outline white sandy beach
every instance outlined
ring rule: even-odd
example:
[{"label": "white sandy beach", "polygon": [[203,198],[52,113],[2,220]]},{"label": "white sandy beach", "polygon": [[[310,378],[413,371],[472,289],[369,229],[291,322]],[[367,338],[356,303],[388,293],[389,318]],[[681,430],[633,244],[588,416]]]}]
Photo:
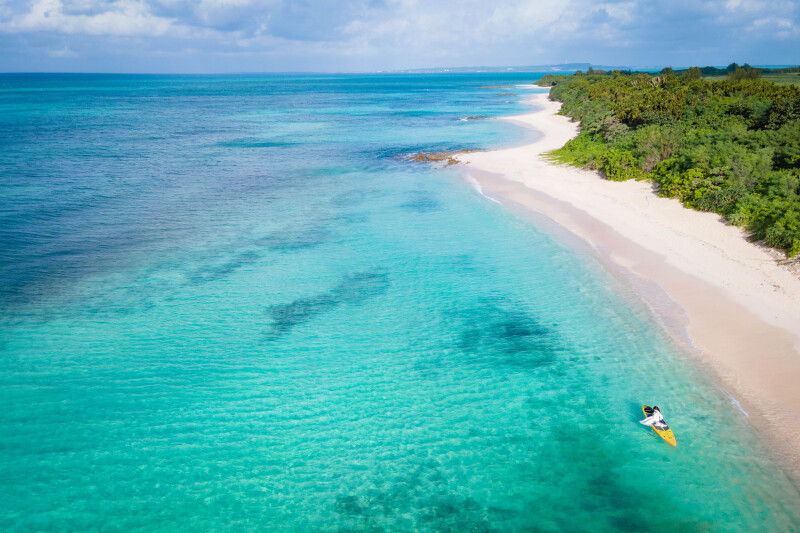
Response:
[{"label": "white sandy beach", "polygon": [[541,155],[560,146],[578,134],[578,124],[556,114],[561,106],[542,93],[531,97],[536,111],[509,119],[539,131],[544,135],[532,144],[496,151],[465,154],[458,156],[486,195],[511,207],[522,207],[536,210],[587,242],[613,274],[628,280],[669,331],[695,353],[703,368],[710,369],[750,416],[751,423],[765,435],[800,480],[800,278],[776,261],[776,255],[748,241],[740,229],[725,224],[718,215],[687,210],[676,200],[657,197],[649,182],[609,182],[597,173],[549,163]]}]

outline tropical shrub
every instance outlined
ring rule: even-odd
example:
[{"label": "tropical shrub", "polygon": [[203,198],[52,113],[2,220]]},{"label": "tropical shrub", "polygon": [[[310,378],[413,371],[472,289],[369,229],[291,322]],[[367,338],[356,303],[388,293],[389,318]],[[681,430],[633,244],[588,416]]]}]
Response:
[{"label": "tropical shrub", "polygon": [[641,173],[638,167],[638,161],[632,152],[626,150],[616,149],[611,149],[604,152],[598,159],[598,169],[605,175],[607,179],[614,181],[624,181],[630,179],[637,178]]}]

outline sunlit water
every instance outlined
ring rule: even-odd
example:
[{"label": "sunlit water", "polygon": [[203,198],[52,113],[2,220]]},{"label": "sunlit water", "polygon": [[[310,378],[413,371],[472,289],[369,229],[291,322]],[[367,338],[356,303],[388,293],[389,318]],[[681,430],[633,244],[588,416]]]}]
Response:
[{"label": "sunlit water", "polygon": [[[537,75],[435,75],[205,77],[0,76],[0,268],[3,317],[0,329],[0,527],[1,531],[67,530],[213,531],[795,531],[800,520],[800,495],[723,392],[704,382],[678,350],[593,259],[482,197],[456,171],[405,162],[401,156],[420,150],[496,147],[521,142],[530,134],[497,120],[458,120],[470,115],[499,116],[522,112],[522,88],[479,88],[529,82]],[[638,423],[641,403],[659,403],[678,436],[676,450]]]}]

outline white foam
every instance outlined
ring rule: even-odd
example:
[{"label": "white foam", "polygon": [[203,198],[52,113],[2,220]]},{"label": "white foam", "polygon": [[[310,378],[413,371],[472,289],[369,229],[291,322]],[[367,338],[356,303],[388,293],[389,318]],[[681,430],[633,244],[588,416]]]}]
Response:
[{"label": "white foam", "polygon": [[749,418],[749,414],[746,412],[738,400],[731,394],[727,391],[725,391],[729,398],[730,403],[740,411],[747,417]]},{"label": "white foam", "polygon": [[465,174],[467,179],[473,186],[479,194],[493,202],[502,205],[500,201],[484,193],[483,189],[478,181],[473,177],[469,174]]}]

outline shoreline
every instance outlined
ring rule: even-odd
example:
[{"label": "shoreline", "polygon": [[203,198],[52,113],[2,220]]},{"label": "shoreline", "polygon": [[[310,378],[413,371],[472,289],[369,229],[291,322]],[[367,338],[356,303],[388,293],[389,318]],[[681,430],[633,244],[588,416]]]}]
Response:
[{"label": "shoreline", "polygon": [[667,332],[731,398],[731,403],[745,413],[749,422],[766,440],[795,480],[800,480],[800,293],[800,278],[778,263],[771,252],[748,241],[742,230],[724,223],[717,214],[689,210],[677,200],[657,197],[650,182],[610,182],[596,172],[550,163],[542,155],[561,146],[578,133],[579,125],[556,113],[562,104],[548,100],[548,92],[541,92],[528,99],[535,108],[532,112],[504,119],[542,134],[531,143],[504,149],[456,156],[481,194],[523,216],[530,212],[543,216],[584,244],[613,276],[629,286]]}]

